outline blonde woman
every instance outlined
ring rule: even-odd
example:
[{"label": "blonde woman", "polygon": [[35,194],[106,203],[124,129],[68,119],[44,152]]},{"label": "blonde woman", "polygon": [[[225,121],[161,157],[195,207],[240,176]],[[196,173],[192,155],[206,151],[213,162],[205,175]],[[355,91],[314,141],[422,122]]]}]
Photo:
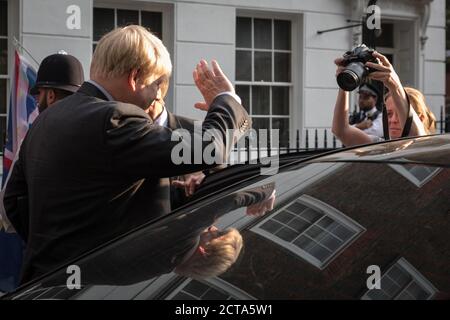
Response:
[{"label": "blonde woman", "polygon": [[428,107],[426,104],[424,95],[418,90],[410,87],[405,87],[406,94],[408,95],[411,105],[414,109],[422,123],[427,134],[434,134],[436,130],[436,118],[432,111]]},{"label": "blonde woman", "polygon": [[[395,139],[401,137],[404,126],[408,117],[408,100],[404,89],[398,76],[393,67],[385,56],[375,51],[372,55],[379,60],[379,64],[368,62],[365,65],[376,70],[369,75],[370,79],[384,82],[384,86],[388,89],[389,93],[385,98],[385,102],[388,115],[389,134],[391,138]],[[341,89],[339,89],[333,116],[332,132],[345,146],[350,146],[375,142],[384,140],[381,138],[366,134],[365,132],[349,125],[348,121],[349,97],[349,93]],[[414,103],[411,101],[414,110],[411,110],[413,115],[409,136],[418,136],[427,134],[425,127],[414,108]],[[338,58],[334,61],[337,67],[336,75],[340,73],[344,68],[342,65],[343,58]]]}]

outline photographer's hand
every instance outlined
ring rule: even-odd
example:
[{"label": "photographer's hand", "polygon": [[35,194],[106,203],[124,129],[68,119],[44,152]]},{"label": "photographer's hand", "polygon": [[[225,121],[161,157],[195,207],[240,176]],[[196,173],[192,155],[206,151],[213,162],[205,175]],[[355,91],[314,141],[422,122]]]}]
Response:
[{"label": "photographer's hand", "polygon": [[341,73],[344,69],[345,68],[342,63],[344,60],[345,59],[341,57],[336,59],[335,58],[334,62],[337,67],[335,76],[337,77],[339,73]]},{"label": "photographer's hand", "polygon": [[395,71],[393,67],[387,58],[383,55],[375,51],[373,54],[373,57],[377,58],[380,63],[379,64],[371,62],[367,62],[366,65],[368,67],[377,70],[369,74],[368,78],[379,81],[383,82],[386,87],[391,91],[399,89],[403,90],[403,88],[399,77]]}]

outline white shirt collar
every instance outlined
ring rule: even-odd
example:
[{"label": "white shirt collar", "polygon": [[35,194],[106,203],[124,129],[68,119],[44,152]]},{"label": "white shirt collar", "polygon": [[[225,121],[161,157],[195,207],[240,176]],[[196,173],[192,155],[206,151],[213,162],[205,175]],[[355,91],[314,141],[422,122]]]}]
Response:
[{"label": "white shirt collar", "polygon": [[154,121],[154,123],[159,125],[162,126],[167,127],[168,125],[168,113],[165,107],[163,107],[163,109],[161,113]]},{"label": "white shirt collar", "polygon": [[111,94],[104,88],[99,84],[93,80],[87,80],[87,81],[96,87],[105,95],[109,102],[110,101],[115,101]]}]

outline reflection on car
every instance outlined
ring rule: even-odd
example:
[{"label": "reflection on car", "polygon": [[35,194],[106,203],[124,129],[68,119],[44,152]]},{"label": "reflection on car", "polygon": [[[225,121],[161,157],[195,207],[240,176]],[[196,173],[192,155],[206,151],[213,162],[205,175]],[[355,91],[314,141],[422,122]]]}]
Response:
[{"label": "reflection on car", "polygon": [[[165,217],[141,227],[72,262],[80,267],[83,280],[80,290],[69,290],[66,286],[66,265],[4,297],[10,299],[274,299],[450,299],[450,162],[450,134],[405,139],[352,148],[306,159],[289,155],[288,162],[281,159],[278,174],[261,176],[254,167],[229,168],[220,173],[222,181],[234,181],[221,186],[216,180],[213,189],[208,189],[208,183],[203,186],[194,200]],[[216,277],[198,280],[187,278],[168,270],[136,277],[142,271],[154,270],[162,260],[163,251],[181,244],[198,222],[218,212],[223,212],[216,224],[220,228],[234,227],[240,231],[244,240],[244,247],[237,262],[226,272]],[[247,190],[261,187],[267,185],[275,185],[276,197],[274,209],[262,216],[247,215],[244,206],[228,206],[226,201]],[[380,269],[379,288],[368,288],[369,266]],[[151,237],[160,228],[181,230],[159,242]],[[149,244],[148,238],[159,243]]]}]

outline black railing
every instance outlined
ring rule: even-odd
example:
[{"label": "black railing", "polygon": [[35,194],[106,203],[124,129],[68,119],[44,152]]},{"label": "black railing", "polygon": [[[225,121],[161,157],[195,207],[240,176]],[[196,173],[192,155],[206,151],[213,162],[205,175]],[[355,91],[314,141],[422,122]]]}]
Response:
[{"label": "black railing", "polygon": [[[251,138],[248,136],[244,137],[245,142],[242,148],[237,147],[234,149],[235,159],[231,159],[232,163],[248,163],[266,157],[270,157],[273,155],[278,155],[301,152],[304,151],[323,152],[336,149],[343,147],[341,142],[334,136],[329,128],[310,128],[302,131],[300,130],[296,130],[294,136],[294,141],[285,142],[285,146],[278,145],[276,148],[272,147],[273,143],[269,137],[266,145],[262,146],[260,144],[260,135],[258,131],[256,131],[256,143],[252,143]],[[445,117],[444,107],[441,105],[439,117],[436,121],[436,133],[441,133],[450,132],[450,115]]]}]

